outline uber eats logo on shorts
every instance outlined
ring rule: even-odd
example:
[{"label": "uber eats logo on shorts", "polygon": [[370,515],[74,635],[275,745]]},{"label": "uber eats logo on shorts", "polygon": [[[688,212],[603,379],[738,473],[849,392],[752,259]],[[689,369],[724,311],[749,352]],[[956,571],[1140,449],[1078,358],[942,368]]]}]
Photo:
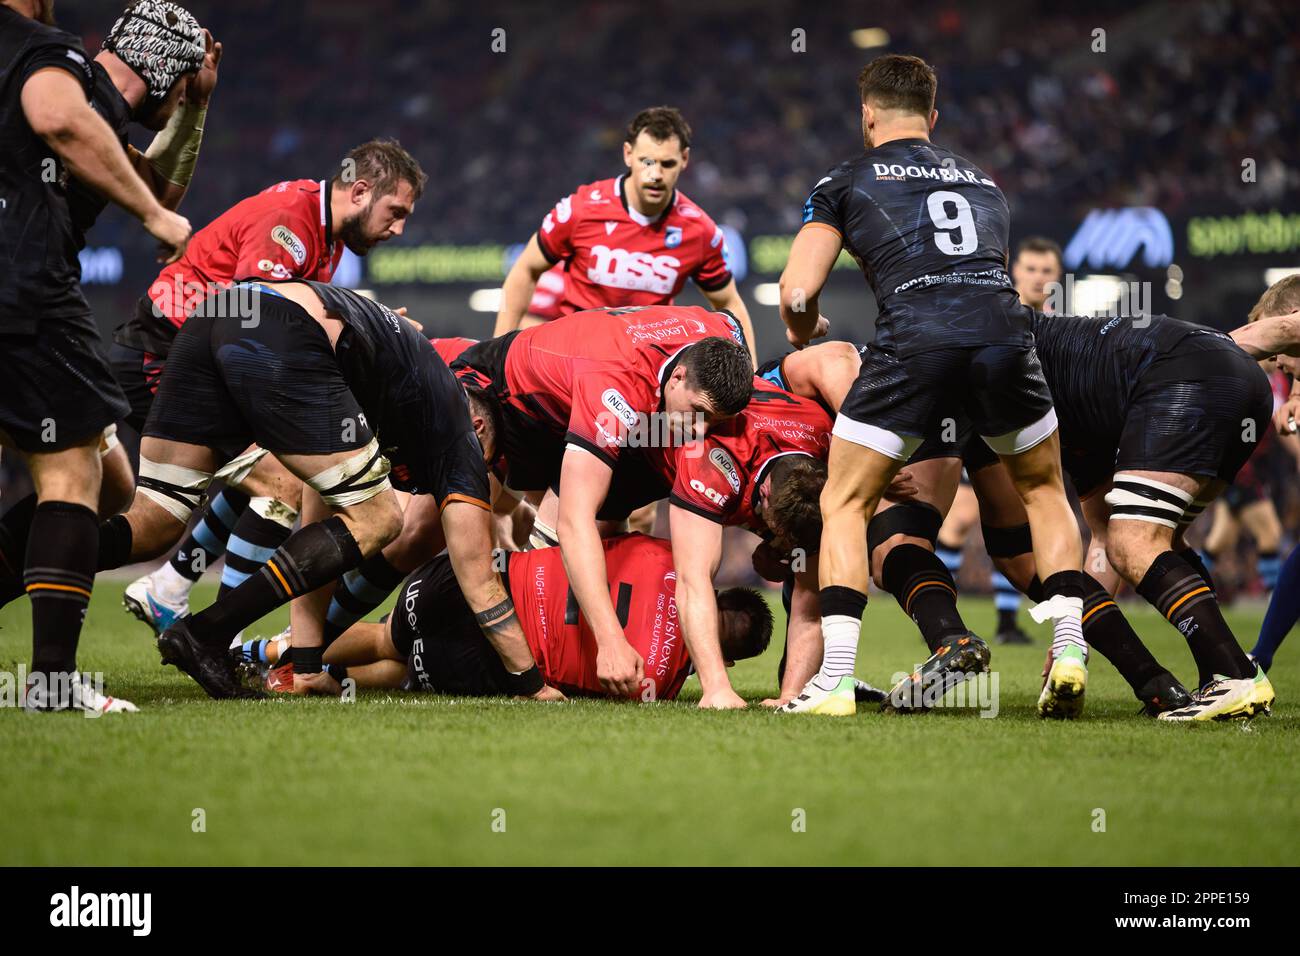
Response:
[{"label": "uber eats logo on shorts", "polygon": [[73,885],[68,893],[56,893],[51,898],[50,924],[54,927],[67,928],[108,928],[113,927],[130,928],[133,935],[138,937],[151,935],[151,893],[82,893],[77,885]]}]

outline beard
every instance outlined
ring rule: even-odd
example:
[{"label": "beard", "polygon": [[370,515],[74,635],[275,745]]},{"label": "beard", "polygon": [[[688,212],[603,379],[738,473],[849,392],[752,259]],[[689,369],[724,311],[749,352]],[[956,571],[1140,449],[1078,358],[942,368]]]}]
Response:
[{"label": "beard", "polygon": [[368,204],[365,210],[343,220],[338,229],[338,238],[344,242],[345,247],[355,255],[363,257],[377,244],[377,240],[372,239],[365,231],[364,224],[369,217],[372,205]]}]

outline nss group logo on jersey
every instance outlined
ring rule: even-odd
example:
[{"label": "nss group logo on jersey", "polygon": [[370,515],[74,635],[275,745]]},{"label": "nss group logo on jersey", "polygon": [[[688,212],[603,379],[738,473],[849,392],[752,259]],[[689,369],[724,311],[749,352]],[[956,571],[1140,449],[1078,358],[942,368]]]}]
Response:
[{"label": "nss group logo on jersey", "polygon": [[592,282],[608,287],[649,292],[667,296],[672,294],[676,285],[681,261],[675,256],[661,255],[597,245],[590,250],[594,261],[587,271],[587,276]]}]

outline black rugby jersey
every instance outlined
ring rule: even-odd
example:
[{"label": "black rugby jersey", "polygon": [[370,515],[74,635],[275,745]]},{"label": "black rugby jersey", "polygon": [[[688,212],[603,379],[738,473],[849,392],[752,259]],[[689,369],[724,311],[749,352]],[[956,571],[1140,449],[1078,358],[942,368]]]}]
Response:
[{"label": "black rugby jersey", "polygon": [[964,158],[921,138],[894,140],[833,168],[815,185],[804,207],[803,222],[829,225],[841,234],[843,245],[860,266],[880,306],[875,339],[879,347],[904,357],[931,349],[1001,344],[1030,345],[1029,310],[1021,304],[1006,270],[1010,213],[1003,193],[987,175]]},{"label": "black rugby jersey", "polygon": [[[131,113],[128,105],[102,65],[92,61],[91,65],[94,77],[91,104],[95,110],[107,123],[121,144],[125,153],[128,143],[128,130],[131,120]],[[86,234],[109,203],[99,192],[82,183],[74,177],[70,177],[68,184],[68,199],[76,242],[79,250],[86,245]]]},{"label": "black rugby jersey", "polygon": [[465,392],[427,338],[393,311],[350,290],[325,283],[305,281],[321,298],[327,312],[343,321],[346,327],[336,343],[336,356],[347,383],[368,417],[367,423],[392,464],[392,483],[403,491],[433,495],[442,506],[450,498],[489,507],[490,493],[484,454],[472,425]]},{"label": "black rugby jersey", "polygon": [[88,316],[90,309],[79,287],[80,273],[77,238],[68,207],[66,170],[53,150],[31,130],[21,105],[21,89],[35,72],[50,67],[65,69],[81,83],[89,101],[94,81],[89,59],[78,37],[28,18],[7,7],[0,7],[0,333],[32,334],[42,319]]},{"label": "black rugby jersey", "polygon": [[1107,444],[1120,434],[1127,416],[1131,391],[1145,370],[1190,336],[1207,336],[1223,342],[1226,348],[1238,349],[1231,337],[1214,329],[1163,315],[1140,317],[1082,317],[1044,314],[1034,311],[1031,322],[1036,350],[1057,411],[1063,445],[1080,446]]}]

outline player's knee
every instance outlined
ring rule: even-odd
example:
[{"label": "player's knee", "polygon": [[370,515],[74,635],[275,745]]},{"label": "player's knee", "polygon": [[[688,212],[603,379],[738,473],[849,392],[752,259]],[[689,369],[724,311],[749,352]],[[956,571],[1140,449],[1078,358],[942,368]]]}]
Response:
[{"label": "player's knee", "polygon": [[363,554],[368,557],[379,551],[399,537],[403,528],[403,515],[394,493],[389,491],[367,501],[358,521],[351,529]]}]

